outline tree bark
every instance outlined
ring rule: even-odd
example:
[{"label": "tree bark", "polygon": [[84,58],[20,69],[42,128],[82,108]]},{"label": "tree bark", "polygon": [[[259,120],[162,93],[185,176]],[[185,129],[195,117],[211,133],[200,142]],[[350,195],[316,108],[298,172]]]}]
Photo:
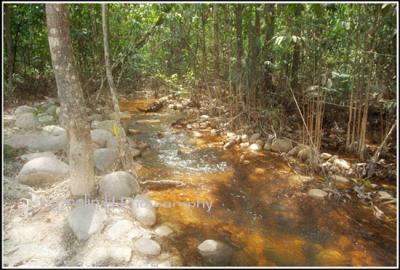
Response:
[{"label": "tree bark", "polygon": [[235,14],[236,34],[236,40],[237,58],[236,69],[238,74],[240,73],[241,69],[241,62],[243,54],[243,49],[242,30],[242,13],[243,7],[241,4],[237,4],[239,5],[236,5]]},{"label": "tree bark", "polygon": [[13,87],[12,82],[12,78],[14,70],[15,57],[15,53],[11,30],[11,26],[12,8],[11,4],[5,4],[4,7],[4,34],[7,51],[7,87],[10,92],[12,91]]},{"label": "tree bark", "polygon": [[220,74],[220,38],[218,18],[218,6],[219,5],[215,4],[213,6],[213,18],[214,38],[214,43],[215,63],[214,61],[215,69],[215,73],[217,78],[219,78]]},{"label": "tree bark", "polygon": [[129,149],[129,144],[126,136],[125,131],[121,124],[120,117],[120,111],[118,97],[114,83],[112,72],[110,56],[109,50],[108,29],[108,7],[106,4],[102,4],[102,25],[103,33],[104,51],[104,55],[106,72],[107,80],[109,85],[113,103],[115,114],[116,127],[120,133],[117,134],[119,141],[119,148],[120,158],[124,169],[134,174],[133,157]]},{"label": "tree bark", "polygon": [[68,7],[64,4],[46,4],[46,14],[48,30],[48,37],[52,63],[57,85],[58,95],[66,121],[66,127],[68,131],[69,145],[69,162],[71,183],[70,188],[73,196],[90,196],[94,191],[95,184],[94,165],[94,161],[90,133],[90,129],[84,104],[83,93],[77,72],[76,72],[70,36],[68,16]]},{"label": "tree bark", "polygon": [[[291,86],[294,91],[297,92],[299,91],[298,86],[298,73],[300,62],[300,41],[296,40],[293,51],[292,59],[291,78]],[[294,14],[295,18],[295,22],[293,34],[298,37],[300,36],[300,27],[298,24],[298,20],[301,14],[302,9],[301,5],[296,5],[295,13]]]}]

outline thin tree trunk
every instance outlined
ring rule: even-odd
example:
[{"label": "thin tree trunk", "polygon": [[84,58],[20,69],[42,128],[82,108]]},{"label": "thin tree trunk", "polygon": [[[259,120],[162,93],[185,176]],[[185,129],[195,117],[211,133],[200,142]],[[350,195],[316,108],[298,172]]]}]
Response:
[{"label": "thin tree trunk", "polygon": [[7,48],[7,87],[10,92],[13,90],[12,80],[14,69],[15,57],[14,46],[12,38],[11,27],[12,8],[11,4],[5,4],[4,7],[4,35]]},{"label": "thin tree trunk", "polygon": [[218,6],[219,5],[215,4],[213,6],[213,17],[214,23],[213,21],[214,29],[214,43],[215,63],[215,73],[217,78],[219,78],[220,74],[220,38],[218,18]]},{"label": "thin tree trunk", "polygon": [[47,19],[49,44],[53,68],[55,74],[58,92],[59,97],[62,109],[62,113],[65,113],[66,125],[68,131],[69,143],[69,163],[71,183],[70,188],[73,196],[90,196],[94,191],[95,184],[94,165],[94,161],[90,133],[90,129],[85,108],[82,88],[75,68],[75,64],[73,60],[73,51],[70,36],[68,16],[68,7],[64,4],[46,4],[46,15]]},{"label": "thin tree trunk", "polygon": [[121,161],[124,168],[126,170],[133,173],[133,157],[129,149],[129,144],[126,136],[125,131],[121,124],[120,117],[120,111],[118,97],[115,87],[112,72],[110,61],[109,45],[108,36],[108,7],[106,4],[102,4],[102,25],[103,31],[104,51],[104,55],[106,72],[107,80],[109,85],[113,103],[115,114],[116,127],[119,132],[117,135],[119,140],[119,149]]}]

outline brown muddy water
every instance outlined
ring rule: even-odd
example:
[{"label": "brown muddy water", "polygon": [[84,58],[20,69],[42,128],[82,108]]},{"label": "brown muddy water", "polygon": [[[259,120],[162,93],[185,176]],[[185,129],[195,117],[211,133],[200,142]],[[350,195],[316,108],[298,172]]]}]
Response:
[{"label": "brown muddy water", "polygon": [[[159,113],[139,113],[137,107],[143,108],[153,100],[147,99],[121,102],[121,110],[132,112],[132,117],[127,124],[129,128],[137,129],[142,132],[133,136],[136,140],[148,143],[151,147],[145,151],[140,161],[142,168],[137,172],[143,180],[157,180],[170,179],[185,182],[186,186],[160,189],[148,189],[150,198],[158,203],[158,224],[167,223],[177,232],[171,241],[182,254],[184,265],[191,266],[203,265],[196,247],[203,241],[210,238],[230,244],[235,250],[230,264],[234,266],[391,266],[396,265],[396,221],[384,222],[375,218],[370,206],[360,202],[354,194],[351,200],[346,203],[331,199],[317,200],[307,196],[307,191],[312,188],[321,188],[325,184],[317,177],[310,182],[304,183],[293,180],[294,173],[281,156],[270,152],[253,153],[237,148],[223,150],[221,137],[208,135],[205,131],[203,137],[195,138],[190,131],[172,128],[171,123],[185,115],[175,111],[163,111]],[[250,162],[247,166],[240,163],[240,154],[244,154]]]}]

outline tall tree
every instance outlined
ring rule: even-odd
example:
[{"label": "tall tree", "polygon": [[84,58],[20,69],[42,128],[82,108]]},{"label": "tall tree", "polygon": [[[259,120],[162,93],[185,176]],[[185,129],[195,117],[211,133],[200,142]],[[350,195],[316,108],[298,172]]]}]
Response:
[{"label": "tall tree", "polygon": [[76,72],[70,36],[68,13],[68,6],[64,4],[46,4],[46,14],[48,30],[48,37],[52,63],[57,85],[59,99],[61,104],[62,112],[65,116],[68,133],[69,143],[69,162],[71,183],[70,188],[73,196],[82,196],[86,195],[90,196],[94,191],[95,184],[94,165],[94,161],[90,133],[90,129],[85,108],[85,103],[83,97],[83,93],[77,72]]}]

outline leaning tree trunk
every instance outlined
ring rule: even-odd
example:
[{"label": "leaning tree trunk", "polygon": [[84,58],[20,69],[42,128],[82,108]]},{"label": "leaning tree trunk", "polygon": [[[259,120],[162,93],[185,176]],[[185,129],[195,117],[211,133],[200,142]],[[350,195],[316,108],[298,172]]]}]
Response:
[{"label": "leaning tree trunk", "polygon": [[70,188],[73,196],[89,196],[93,193],[95,185],[94,162],[89,124],[87,118],[83,97],[83,93],[73,58],[73,51],[70,36],[68,16],[68,7],[64,4],[46,4],[46,14],[48,30],[48,37],[52,63],[57,85],[58,93],[63,113],[65,114],[66,124],[69,140],[69,162],[71,183]]},{"label": "leaning tree trunk", "polygon": [[108,34],[108,17],[107,15],[108,11],[108,7],[106,4],[102,4],[102,26],[103,30],[104,52],[105,64],[107,80],[110,88],[115,114],[116,127],[119,132],[117,135],[119,140],[119,148],[120,158],[124,169],[134,174],[133,165],[133,157],[129,149],[129,143],[128,143],[124,128],[122,127],[120,119],[120,111],[118,97],[114,83],[110,61],[109,45]]}]

